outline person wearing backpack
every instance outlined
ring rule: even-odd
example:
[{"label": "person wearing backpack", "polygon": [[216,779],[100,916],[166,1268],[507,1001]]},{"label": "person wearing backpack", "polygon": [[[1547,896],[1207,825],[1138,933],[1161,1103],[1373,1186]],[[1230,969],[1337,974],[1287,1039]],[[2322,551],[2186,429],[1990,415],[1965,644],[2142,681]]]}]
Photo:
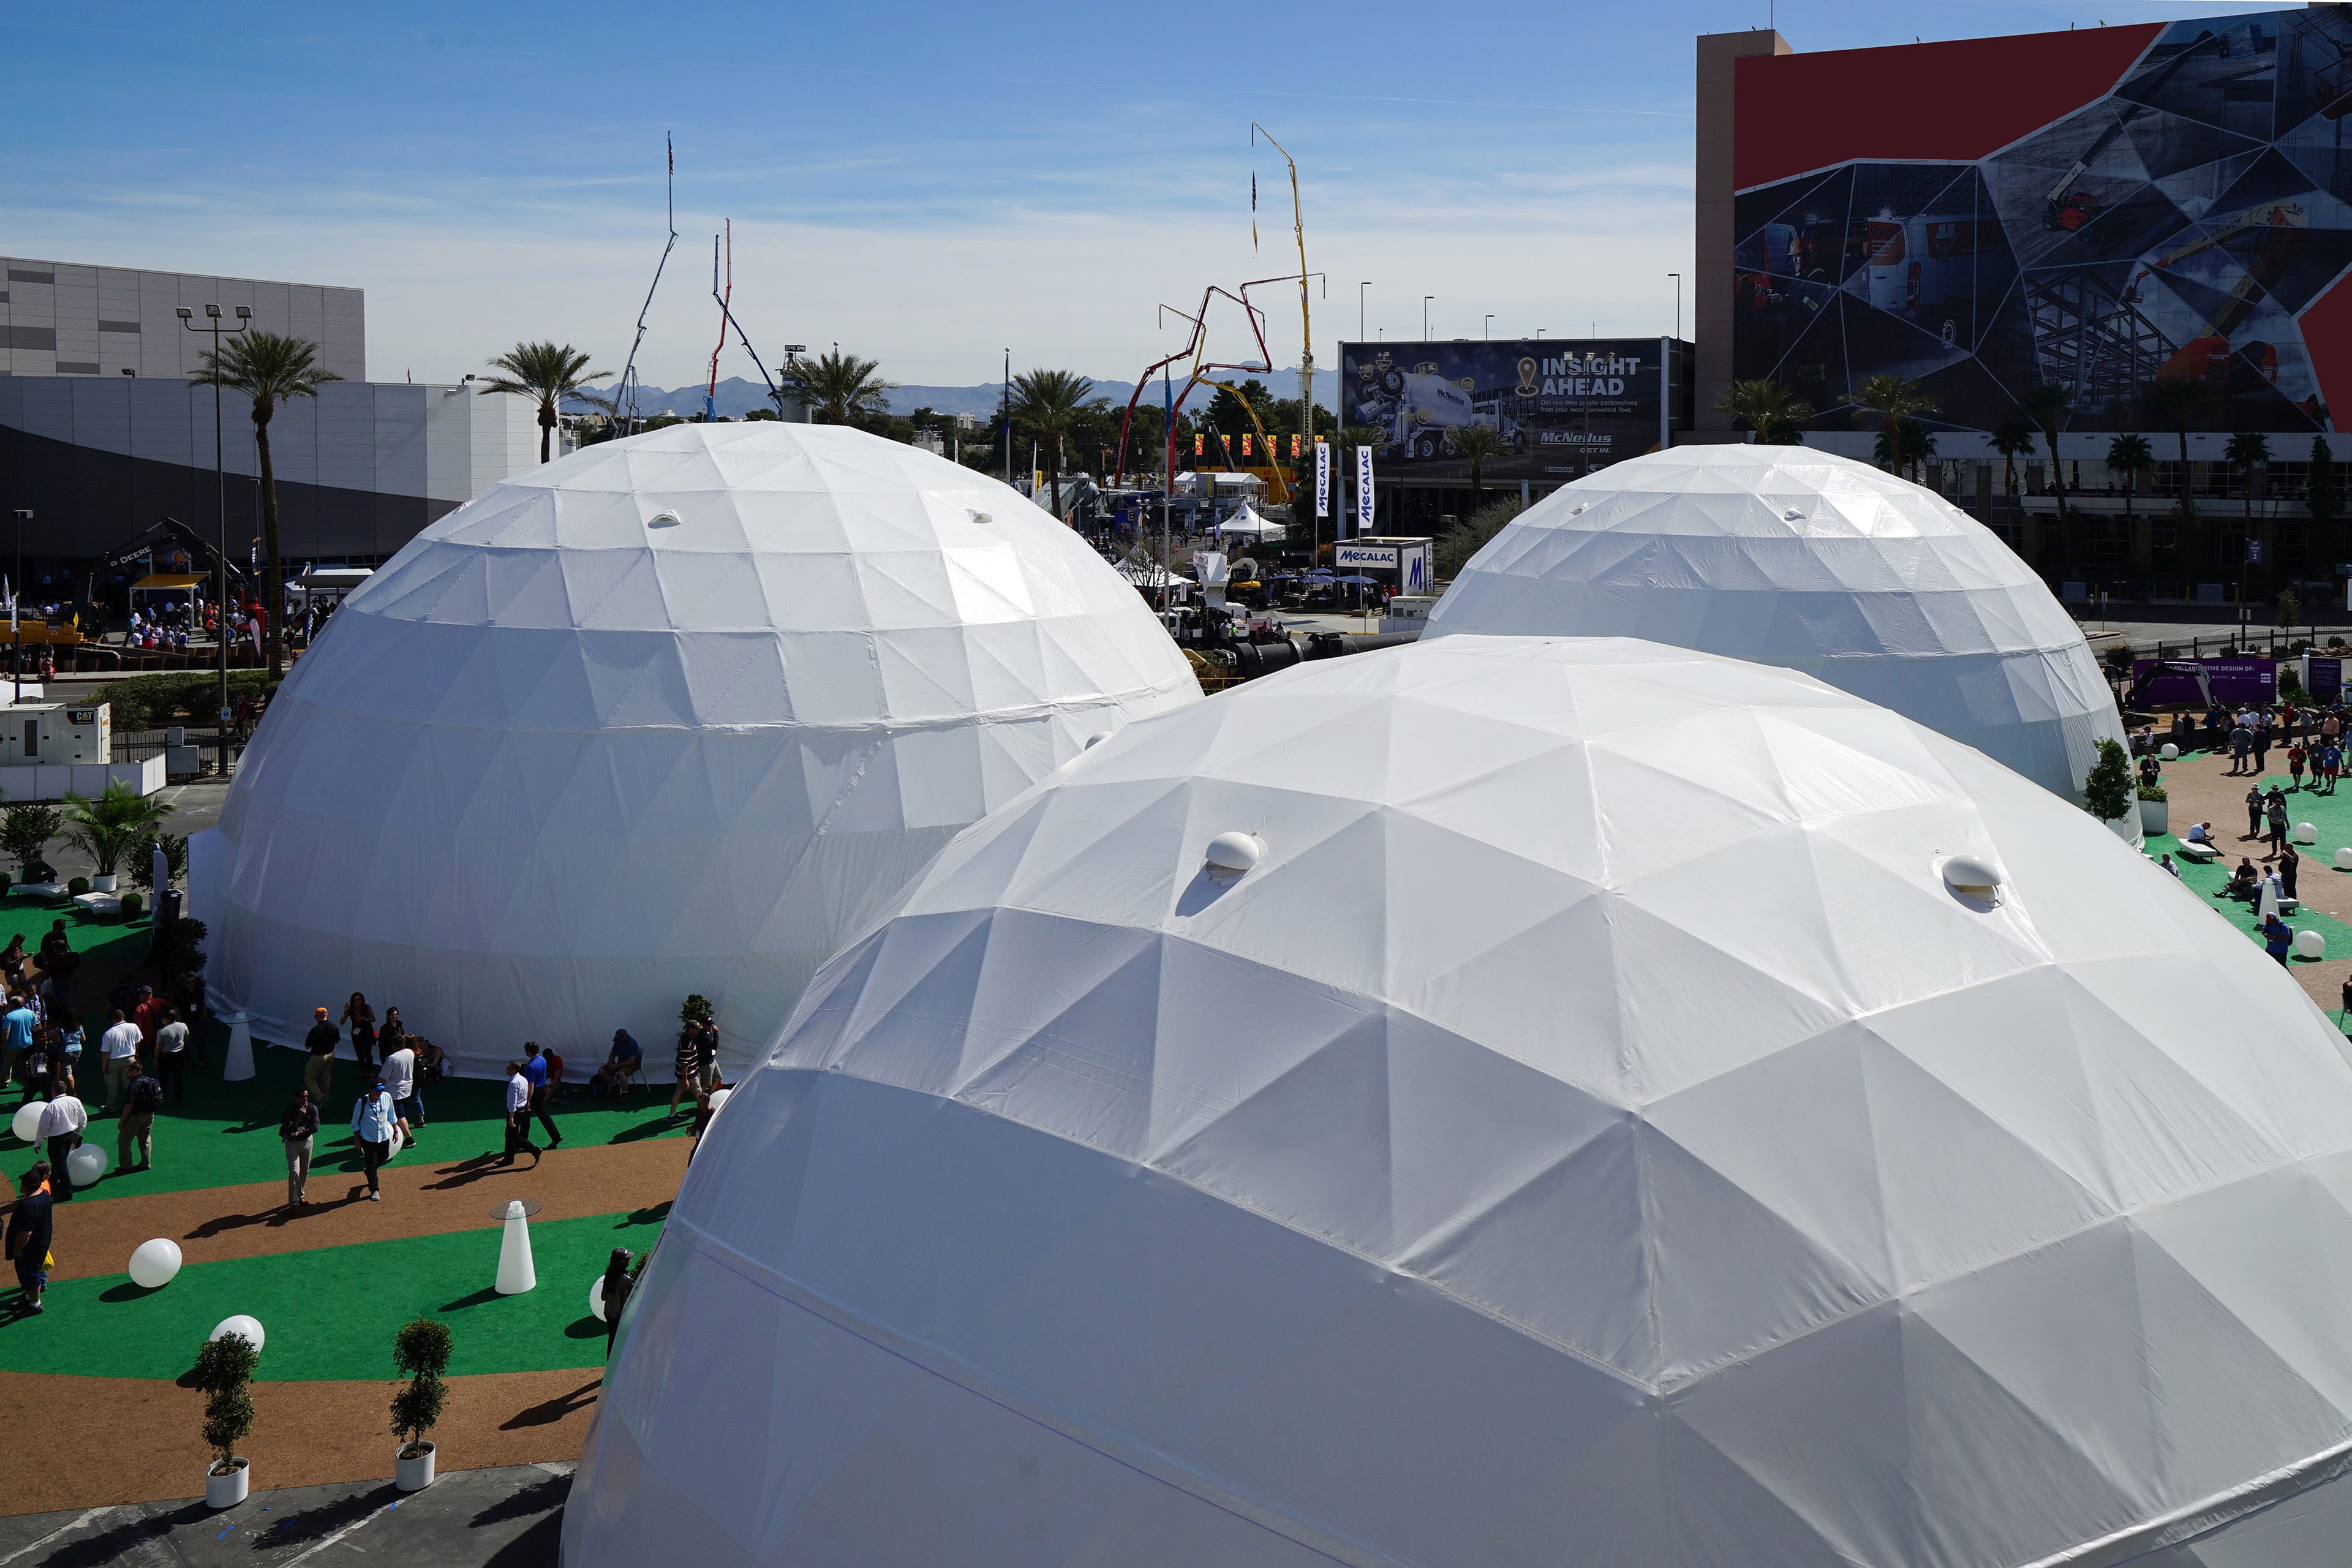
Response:
[{"label": "person wearing backpack", "polygon": [[163,1104],[163,1090],[160,1080],[144,1073],[134,1053],[125,1068],[124,1108],[118,1124],[118,1165],[125,1172],[134,1169],[131,1157],[135,1147],[140,1156],[135,1169],[145,1171],[152,1167],[152,1129],[154,1114]]},{"label": "person wearing backpack", "polygon": [[369,1201],[381,1201],[379,1171],[390,1157],[397,1116],[394,1100],[378,1075],[370,1074],[370,1087],[355,1100],[350,1124],[362,1153]]}]

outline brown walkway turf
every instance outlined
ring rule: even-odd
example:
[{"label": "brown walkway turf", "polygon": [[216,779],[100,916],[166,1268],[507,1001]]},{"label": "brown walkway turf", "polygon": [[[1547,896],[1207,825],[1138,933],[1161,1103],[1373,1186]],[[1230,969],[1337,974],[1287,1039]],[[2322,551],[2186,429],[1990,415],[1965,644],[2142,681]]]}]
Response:
[{"label": "brown walkway turf", "polygon": [[[19,1514],[186,1498],[201,1493],[206,1458],[201,1437],[203,1396],[192,1389],[163,1381],[57,1376],[0,1371],[0,1426],[24,1451],[46,1457],[15,1466],[0,1496],[0,1513]],[[253,1434],[239,1450],[252,1460],[255,1489],[391,1479],[395,1444],[386,1410],[397,1383],[389,1381],[258,1383],[249,1388],[257,1410]],[[593,1368],[464,1376],[447,1379],[448,1403],[434,1433],[439,1466],[455,1469],[578,1458],[582,1452],[602,1378]]]},{"label": "brown walkway turf", "polygon": [[359,1174],[313,1171],[309,1184],[310,1206],[295,1212],[280,1208],[287,1192],[283,1181],[100,1200],[80,1199],[55,1205],[54,1279],[123,1273],[137,1245],[156,1236],[176,1240],[186,1264],[492,1227],[491,1205],[515,1196],[541,1202],[539,1222],[638,1211],[667,1203],[681,1183],[690,1145],[683,1139],[653,1139],[626,1143],[556,1149],[534,1167],[527,1155],[507,1168],[487,1155],[455,1163],[394,1165],[381,1172],[382,1202],[364,1201],[365,1181]]}]

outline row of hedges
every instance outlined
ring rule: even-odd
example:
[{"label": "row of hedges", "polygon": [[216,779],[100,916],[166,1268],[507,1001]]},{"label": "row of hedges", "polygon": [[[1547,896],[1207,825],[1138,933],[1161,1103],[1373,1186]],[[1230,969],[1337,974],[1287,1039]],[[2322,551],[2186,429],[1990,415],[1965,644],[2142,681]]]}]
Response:
[{"label": "row of hedges", "polygon": [[[220,674],[215,670],[178,671],[136,676],[108,683],[98,691],[95,700],[111,704],[111,724],[117,732],[150,730],[177,723],[212,724],[216,710]],[[264,669],[236,669],[229,674],[230,704],[244,697],[263,704],[278,684]]]}]

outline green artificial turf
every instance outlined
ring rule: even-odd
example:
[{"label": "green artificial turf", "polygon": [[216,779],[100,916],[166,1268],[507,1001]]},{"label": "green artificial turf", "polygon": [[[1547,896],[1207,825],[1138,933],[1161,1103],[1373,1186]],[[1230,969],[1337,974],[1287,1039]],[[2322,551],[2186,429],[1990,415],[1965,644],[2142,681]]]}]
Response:
[{"label": "green artificial turf", "polygon": [[[226,1043],[217,1036],[208,1043],[212,1066],[187,1068],[184,1104],[166,1107],[155,1120],[153,1169],[129,1173],[115,1165],[77,1202],[284,1179],[284,1155],[276,1130],[301,1079],[307,1055],[299,1050],[256,1045],[256,1078],[235,1085],[220,1081]],[[421,1091],[428,1123],[418,1143],[402,1151],[393,1165],[454,1163],[503,1149],[505,1082],[498,1080],[457,1079],[427,1086]],[[684,1105],[676,1122],[667,1120],[667,1084],[659,1095],[641,1087],[625,1109],[602,1097],[552,1111],[568,1146],[611,1144],[686,1133],[691,1124]],[[351,1109],[360,1089],[356,1066],[338,1059],[331,1104],[323,1109],[313,1168],[319,1173],[358,1172],[363,1167],[348,1129]],[[105,1102],[105,1084],[96,1067],[98,1029],[92,1028],[78,1089],[94,1117],[84,1139],[100,1143],[116,1157],[115,1123],[96,1114]],[[14,1174],[27,1152],[0,1117],[0,1170]],[[545,1130],[533,1121],[533,1141],[545,1144]],[[10,1112],[23,1098],[19,1089],[4,1101]]]},{"label": "green artificial turf", "polygon": [[587,1311],[588,1291],[617,1245],[642,1255],[656,1241],[667,1205],[646,1211],[531,1225],[537,1289],[510,1298],[494,1292],[503,1227],[492,1223],[478,1230],[188,1265],[167,1286],[145,1291],[120,1274],[56,1282],[46,1291],[44,1314],[14,1316],[14,1286],[0,1302],[0,1367],[14,1372],[174,1380],[187,1373],[205,1338],[224,1318],[241,1313],[256,1317],[266,1332],[257,1379],[277,1382],[394,1377],[391,1342],[397,1328],[422,1312],[448,1323],[454,1342],[452,1374],[585,1368],[602,1365],[605,1349],[604,1329]]},{"label": "green artificial turf", "polygon": [[[2185,884],[2199,892],[2210,906],[2256,942],[2262,941],[2255,903],[2220,896],[2242,858],[2253,859],[2259,870],[2267,871],[2262,840],[2239,840],[2244,820],[2242,805],[2231,817],[2213,821],[2221,858],[2202,865],[2179,854],[2179,838],[2171,833],[2146,836],[2146,852],[2152,857],[2170,852]],[[2336,847],[2352,844],[2352,790],[2331,796],[2288,789],[2285,795],[2291,823],[2311,822],[2319,833],[2317,844],[2295,846],[2302,861],[2297,889],[2307,895],[2315,890],[2317,878],[2343,875],[2332,864]],[[2327,939],[2326,959],[2352,958],[2352,927],[2306,904],[2284,919],[2294,931],[2314,930]],[[2264,775],[2260,782],[2265,791],[2274,783],[2285,789],[2293,781],[2284,773]],[[2184,832],[2193,823],[2184,814],[2175,812],[2173,826]],[[2324,962],[2295,957],[2293,963]]]}]

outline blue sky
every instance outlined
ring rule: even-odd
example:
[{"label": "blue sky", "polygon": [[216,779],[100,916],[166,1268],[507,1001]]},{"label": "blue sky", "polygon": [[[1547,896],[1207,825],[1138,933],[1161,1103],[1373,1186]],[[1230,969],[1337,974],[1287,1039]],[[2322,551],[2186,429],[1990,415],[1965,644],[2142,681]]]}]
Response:
[{"label": "blue sky", "polygon": [[[677,138],[678,240],[640,360],[649,381],[676,385],[705,375],[718,322],[708,297],[712,233],[733,218],[738,317],[767,354],[787,341],[856,348],[906,384],[966,384],[993,377],[1002,359],[1124,378],[1181,341],[1153,308],[1291,267],[1283,164],[1248,137],[1253,118],[1278,134],[1302,165],[1310,265],[1330,277],[1315,324],[1319,356],[1356,330],[1360,279],[1368,330],[1418,336],[1424,293],[1433,335],[1502,334],[1667,331],[1690,245],[1693,35],[1763,25],[1769,0],[1536,5],[861,6],[217,6],[118,4],[7,8],[0,24],[0,251],[59,259],[359,285],[367,290],[372,377],[451,380],[520,336],[566,338],[618,371],[663,237],[662,136]],[[2131,2],[1840,5],[1780,0],[1774,19],[1800,51],[2269,9]],[[1276,359],[1297,361],[1296,310],[1276,315]],[[1250,249],[1249,183],[1258,174],[1260,252]],[[731,345],[719,374],[750,373]]]}]

